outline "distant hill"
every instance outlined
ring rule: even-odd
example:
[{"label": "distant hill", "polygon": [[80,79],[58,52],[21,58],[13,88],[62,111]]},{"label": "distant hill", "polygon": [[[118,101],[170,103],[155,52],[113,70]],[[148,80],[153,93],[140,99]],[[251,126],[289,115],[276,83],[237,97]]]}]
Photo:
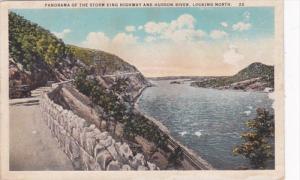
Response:
[{"label": "distant hill", "polygon": [[262,91],[266,89],[266,88],[270,89],[274,89],[274,66],[271,66],[256,62],[251,64],[247,67],[243,69],[236,74],[232,76],[222,77],[209,77],[199,81],[192,82],[191,85],[197,87],[211,88],[226,89],[252,90]]},{"label": "distant hill", "polygon": [[[35,23],[29,21],[13,12],[9,12],[9,39],[10,87],[12,88],[17,85],[30,85],[31,89],[45,85],[49,81],[59,81],[74,78],[79,69],[83,68],[88,70],[90,76],[96,77],[109,88],[118,77],[113,77],[101,78],[102,75],[111,75],[132,72],[139,72],[136,68],[115,55],[103,51],[84,48],[66,44],[49,31]],[[147,81],[141,73],[126,78],[128,83],[127,92],[131,91],[135,95],[142,88],[146,86]]]},{"label": "distant hill", "polygon": [[270,86],[274,86],[273,82],[274,80],[274,66],[271,66],[256,62],[251,64],[247,67],[238,72],[237,74],[230,78],[228,78],[232,80],[232,82],[237,81],[241,81],[253,78],[262,78],[263,81],[270,83]]}]

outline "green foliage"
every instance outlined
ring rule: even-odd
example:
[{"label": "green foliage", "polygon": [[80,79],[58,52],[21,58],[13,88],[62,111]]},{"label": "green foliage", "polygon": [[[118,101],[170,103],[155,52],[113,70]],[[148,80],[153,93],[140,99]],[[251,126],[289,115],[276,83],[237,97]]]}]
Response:
[{"label": "green foliage", "polygon": [[31,71],[35,65],[43,62],[52,67],[56,67],[61,59],[65,57],[69,54],[69,50],[65,45],[62,40],[57,38],[47,30],[44,29],[36,24],[35,24],[12,12],[9,12],[9,52],[11,57],[16,61],[22,64],[26,70]]},{"label": "green foliage", "polygon": [[183,160],[183,152],[181,148],[182,147],[177,147],[174,152],[172,152],[168,159],[169,162],[175,165],[178,165],[179,160]]},{"label": "green foliage", "polygon": [[87,76],[88,74],[86,69],[82,69],[80,70],[79,70],[74,80],[74,83],[77,89],[84,94],[88,96],[90,96],[91,92],[91,82],[89,81],[87,81]]},{"label": "green foliage", "polygon": [[137,135],[139,135],[153,142],[159,147],[164,149],[165,147],[166,149],[166,143],[167,137],[162,133],[160,131],[158,127],[146,118],[143,116],[139,114],[134,114],[128,119],[130,119],[125,125],[124,131],[126,136],[129,138],[133,138]]},{"label": "green foliage", "polygon": [[124,131],[125,136],[133,139],[137,134],[151,141],[157,143],[158,147],[165,148],[166,142],[167,137],[163,135],[160,131],[158,127],[142,115],[133,112],[132,109],[125,105],[127,102],[119,96],[117,92],[120,92],[124,87],[127,83],[122,83],[117,80],[113,86],[111,90],[109,90],[104,87],[95,79],[89,78],[87,69],[79,70],[74,83],[77,89],[84,94],[88,96],[92,99],[93,103],[98,105],[103,108],[105,112],[107,112],[109,117],[108,120],[111,119],[118,121],[125,124]]},{"label": "green foliage", "polygon": [[68,46],[76,59],[80,59],[81,61],[87,65],[92,65],[94,61],[93,52],[92,50],[84,48],[77,47],[72,45],[68,45]]},{"label": "green foliage", "polygon": [[118,78],[114,81],[112,85],[111,90],[119,94],[121,94],[127,91],[128,86],[129,88],[130,82],[128,77],[126,78]]},{"label": "green foliage", "polygon": [[274,154],[272,146],[270,143],[271,137],[274,137],[274,116],[270,115],[268,111],[264,109],[258,108],[257,111],[257,116],[255,119],[246,121],[246,124],[250,131],[241,134],[241,136],[244,141],[240,146],[235,147],[233,151],[234,155],[242,155],[250,160],[252,167],[256,169],[261,168],[265,168],[265,162],[269,159],[274,159]]},{"label": "green foliage", "polygon": [[83,48],[72,45],[68,45],[68,47],[74,56],[75,59],[79,59],[80,60],[87,65],[92,65],[96,67],[96,72],[99,74],[110,74],[114,73],[118,71],[125,72],[129,71],[134,72],[136,71],[135,67],[132,66],[117,56],[114,55],[103,51],[90,49],[86,48]]},{"label": "green foliage", "polygon": [[123,118],[124,114],[125,116],[126,109],[118,95],[108,90],[99,83],[96,79],[88,77],[88,72],[86,69],[82,69],[78,71],[78,72],[74,83],[77,89],[81,92],[87,96],[91,98],[93,103],[98,105],[102,107],[108,114],[109,115],[116,119],[117,119],[122,122]]}]

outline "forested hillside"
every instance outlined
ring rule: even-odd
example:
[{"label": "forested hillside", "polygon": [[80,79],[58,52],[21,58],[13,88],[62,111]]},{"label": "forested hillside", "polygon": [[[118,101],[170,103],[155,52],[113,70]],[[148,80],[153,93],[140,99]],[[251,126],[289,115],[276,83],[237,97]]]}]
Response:
[{"label": "forested hillside", "polygon": [[[59,81],[74,78],[79,69],[86,69],[89,75],[97,78],[108,87],[112,86],[115,82],[116,78],[102,78],[101,75],[106,75],[119,74],[125,72],[139,72],[136,68],[115,55],[98,50],[88,49],[65,44],[61,39],[57,38],[54,34],[35,23],[29,21],[13,12],[9,12],[9,39],[10,71],[10,86],[11,88],[17,85],[30,85],[31,89],[45,85],[49,81]],[[142,87],[144,87],[147,82],[141,73],[126,78],[127,82],[126,92],[131,92],[134,97]]]},{"label": "forested hillside", "polygon": [[[68,65],[71,69],[74,65],[74,59],[70,50],[61,39],[59,39],[47,30],[34,23],[33,23],[10,11],[9,16],[9,44],[10,66],[10,86],[22,84],[29,84],[33,88],[43,85],[49,80],[56,81],[62,79],[68,79],[67,74],[62,71]],[[26,80],[18,77],[26,77]]]},{"label": "forested hillside", "polygon": [[65,58],[70,54],[70,50],[66,46],[62,40],[57,38],[47,30],[44,29],[38,25],[30,22],[12,12],[9,15],[9,51],[11,56],[14,60],[23,64],[25,69],[29,71],[33,70],[37,63],[42,62],[46,63],[50,67],[57,67],[60,60]]}]

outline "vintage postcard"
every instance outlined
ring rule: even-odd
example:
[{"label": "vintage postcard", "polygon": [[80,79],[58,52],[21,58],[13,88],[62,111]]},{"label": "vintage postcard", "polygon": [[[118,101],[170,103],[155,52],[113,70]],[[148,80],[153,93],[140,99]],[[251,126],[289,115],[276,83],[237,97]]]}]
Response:
[{"label": "vintage postcard", "polygon": [[97,1],[27,1],[1,2],[1,171],[1,179],[121,179],[283,179],[284,175],[283,62],[283,5],[281,0],[217,0],[195,1],[170,0],[166,1],[140,0],[126,1],[120,0]]}]

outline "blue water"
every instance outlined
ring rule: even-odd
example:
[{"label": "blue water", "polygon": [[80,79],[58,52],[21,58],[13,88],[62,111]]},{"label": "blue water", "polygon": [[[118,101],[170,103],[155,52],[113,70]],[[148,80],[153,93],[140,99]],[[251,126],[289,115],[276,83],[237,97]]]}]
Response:
[{"label": "blue water", "polygon": [[[189,81],[182,84],[170,84],[170,81],[153,81],[154,87],[149,87],[143,92],[138,104],[141,111],[161,121],[170,131],[173,137],[181,142],[189,148],[192,149],[200,155],[217,169],[235,169],[241,166],[246,166],[249,164],[248,160],[240,156],[233,156],[232,151],[233,147],[241,143],[240,133],[247,130],[245,125],[245,121],[256,117],[256,108],[260,107],[265,108],[273,112],[272,106],[273,100],[269,99],[267,93],[255,92],[247,92],[227,90],[220,90],[191,87]],[[273,163],[271,161],[271,168]]]}]

